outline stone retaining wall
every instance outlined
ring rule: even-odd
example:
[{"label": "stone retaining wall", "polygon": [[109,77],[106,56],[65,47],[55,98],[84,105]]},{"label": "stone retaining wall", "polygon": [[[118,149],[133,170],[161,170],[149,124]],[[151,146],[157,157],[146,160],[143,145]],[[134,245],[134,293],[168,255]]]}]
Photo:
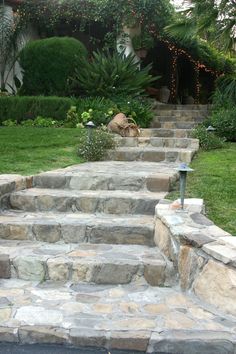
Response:
[{"label": "stone retaining wall", "polygon": [[212,222],[203,215],[204,207],[202,199],[187,199],[185,202],[185,211],[179,210],[179,203],[166,200],[162,200],[156,207],[155,243],[160,249],[174,264],[179,277],[179,282],[182,290],[187,291],[192,291],[201,299],[235,316],[236,313],[236,238],[213,224]]}]

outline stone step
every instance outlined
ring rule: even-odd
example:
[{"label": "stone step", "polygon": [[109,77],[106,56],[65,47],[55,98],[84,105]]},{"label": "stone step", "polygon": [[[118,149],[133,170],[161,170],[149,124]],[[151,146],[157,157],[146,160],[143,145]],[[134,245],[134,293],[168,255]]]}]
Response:
[{"label": "stone step", "polygon": [[169,137],[178,138],[190,138],[192,133],[191,129],[173,129],[155,128],[151,128],[147,129],[140,129],[140,137],[166,137],[171,138]]},{"label": "stone step", "polygon": [[198,117],[199,118],[186,117],[182,117],[164,116],[157,116],[157,115],[153,118],[152,123],[164,123],[169,122],[184,123],[191,123],[198,124],[202,122],[203,122],[204,118]]},{"label": "stone step", "polygon": [[55,281],[68,281],[101,284],[126,284],[144,278],[151,286],[164,286],[170,279],[173,274],[172,263],[166,260],[162,255],[157,247],[152,247],[133,245],[81,244],[68,244],[62,243],[52,244],[31,241],[25,242],[0,240],[0,254],[4,254],[9,260],[11,266],[10,277],[26,280],[33,280],[42,282],[46,280]]},{"label": "stone step", "polygon": [[174,170],[178,165],[174,163],[158,163],[133,161],[129,162],[123,161],[104,161],[102,162],[85,163],[76,166],[72,166],[64,169],[56,170],[40,174],[33,177],[33,185],[42,188],[47,188],[81,190],[122,190],[135,191],[146,190],[154,192],[167,191],[171,190],[171,185],[175,182],[178,177],[178,173]]},{"label": "stone step", "polygon": [[49,189],[32,188],[12,193],[9,197],[10,208],[27,211],[50,211],[79,213],[95,213],[118,214],[135,214],[154,215],[155,207],[161,198],[163,200],[168,192],[164,192],[154,193],[146,191],[137,192],[123,191],[100,191],[81,191]]},{"label": "stone step", "polygon": [[171,162],[181,162],[190,163],[196,151],[192,149],[170,148],[146,147],[145,148],[139,147],[121,147],[114,150],[109,150],[107,153],[105,158],[107,159],[119,161],[147,161],[158,162],[162,161]]},{"label": "stone step", "polygon": [[[235,317],[224,315],[212,307],[207,306],[204,302],[197,299],[189,293],[183,293],[176,289],[167,287],[152,287],[145,284],[132,283],[125,285],[117,285],[76,284],[56,282],[36,282],[14,279],[0,280],[1,294],[1,342],[10,342],[9,346],[15,342],[20,344],[13,351],[5,349],[5,344],[1,343],[1,351],[6,354],[21,353],[56,353],[56,347],[59,353],[69,354],[71,346],[76,347],[70,351],[79,354],[105,353],[118,354],[170,353],[207,354],[233,354],[235,347]],[[22,344],[29,344],[26,350]],[[45,344],[51,344],[50,348],[46,348]]]},{"label": "stone step", "polygon": [[68,243],[80,243],[84,242],[110,244],[133,244],[154,246],[154,220],[153,216],[143,215],[128,215],[92,214],[77,213],[79,214],[40,212],[33,213],[7,210],[0,215],[0,238],[10,240],[32,240],[53,243],[61,241]]},{"label": "stone step", "polygon": [[201,120],[205,118],[206,117],[208,112],[207,111],[199,110],[159,110],[155,110],[155,113],[156,117],[170,117],[175,118],[179,120],[183,120],[184,121],[190,119],[190,120],[201,119]]},{"label": "stone step", "polygon": [[178,111],[178,110],[182,111],[186,111],[195,110],[207,111],[211,109],[211,105],[191,104],[193,105],[188,104],[184,105],[166,104],[162,104],[154,103],[154,110],[160,111],[167,110],[173,110]]},{"label": "stone step", "polygon": [[194,122],[190,122],[166,121],[160,122],[157,120],[153,120],[150,125],[152,129],[153,128],[171,129],[192,129],[198,124]]},{"label": "stone step", "polygon": [[199,140],[197,139],[183,138],[171,138],[151,137],[117,137],[115,138],[117,146],[122,147],[136,147],[141,146],[146,147],[150,146],[157,147],[180,148],[200,149],[199,148]]}]

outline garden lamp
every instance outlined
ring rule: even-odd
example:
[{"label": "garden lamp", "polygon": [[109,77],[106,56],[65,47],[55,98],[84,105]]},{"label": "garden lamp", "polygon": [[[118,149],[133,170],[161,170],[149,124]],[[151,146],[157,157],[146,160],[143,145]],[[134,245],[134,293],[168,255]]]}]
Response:
[{"label": "garden lamp", "polygon": [[181,163],[179,167],[179,168],[175,169],[179,172],[180,176],[180,191],[181,207],[182,211],[184,208],[184,200],[186,185],[187,173],[190,172],[195,171],[189,167],[186,163]]},{"label": "garden lamp", "polygon": [[206,127],[206,131],[209,133],[213,133],[216,129],[212,126],[210,124],[210,127],[209,125],[207,129]]},{"label": "garden lamp", "polygon": [[87,127],[88,139],[88,143],[90,143],[92,138],[92,130],[96,128],[96,125],[91,121],[89,121],[89,122],[85,124],[86,129]]}]

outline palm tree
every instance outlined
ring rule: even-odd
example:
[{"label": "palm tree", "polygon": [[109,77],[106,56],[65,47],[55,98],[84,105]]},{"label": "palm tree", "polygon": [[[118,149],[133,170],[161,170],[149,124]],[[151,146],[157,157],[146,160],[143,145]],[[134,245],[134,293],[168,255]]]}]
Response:
[{"label": "palm tree", "polygon": [[6,91],[6,85],[9,75],[15,64],[17,60],[20,46],[21,46],[20,35],[22,32],[22,23],[19,18],[14,16],[10,7],[5,5],[5,0],[2,0],[0,7],[0,91]]},{"label": "palm tree", "polygon": [[187,41],[197,37],[197,36],[210,42],[216,47],[227,52],[229,52],[234,55],[235,53],[236,25],[236,15],[235,17],[236,0],[192,0],[189,8],[181,13],[177,19],[176,22],[166,27],[166,33],[174,37],[183,41]]}]

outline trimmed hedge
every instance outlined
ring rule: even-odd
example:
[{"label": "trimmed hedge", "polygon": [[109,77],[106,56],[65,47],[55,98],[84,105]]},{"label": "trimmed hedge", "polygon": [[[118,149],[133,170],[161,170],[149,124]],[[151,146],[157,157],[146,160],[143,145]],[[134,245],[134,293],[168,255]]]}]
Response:
[{"label": "trimmed hedge", "polygon": [[20,54],[20,63],[24,72],[23,79],[23,84],[20,90],[20,94],[25,95],[42,95],[49,96],[53,95],[62,96],[68,96],[70,92],[70,89],[68,85],[68,79],[74,74],[76,67],[79,73],[79,59],[82,58],[87,57],[87,51],[84,45],[78,40],[74,38],[64,37],[51,37],[51,38],[33,41],[29,42],[23,49]]},{"label": "trimmed hedge", "polygon": [[75,105],[76,101],[75,99],[59,97],[29,96],[12,96],[8,97],[0,97],[0,123],[8,119],[15,120],[19,123],[23,120],[34,119],[38,116],[48,117],[53,118],[59,120],[64,120],[67,112],[72,105]]}]

